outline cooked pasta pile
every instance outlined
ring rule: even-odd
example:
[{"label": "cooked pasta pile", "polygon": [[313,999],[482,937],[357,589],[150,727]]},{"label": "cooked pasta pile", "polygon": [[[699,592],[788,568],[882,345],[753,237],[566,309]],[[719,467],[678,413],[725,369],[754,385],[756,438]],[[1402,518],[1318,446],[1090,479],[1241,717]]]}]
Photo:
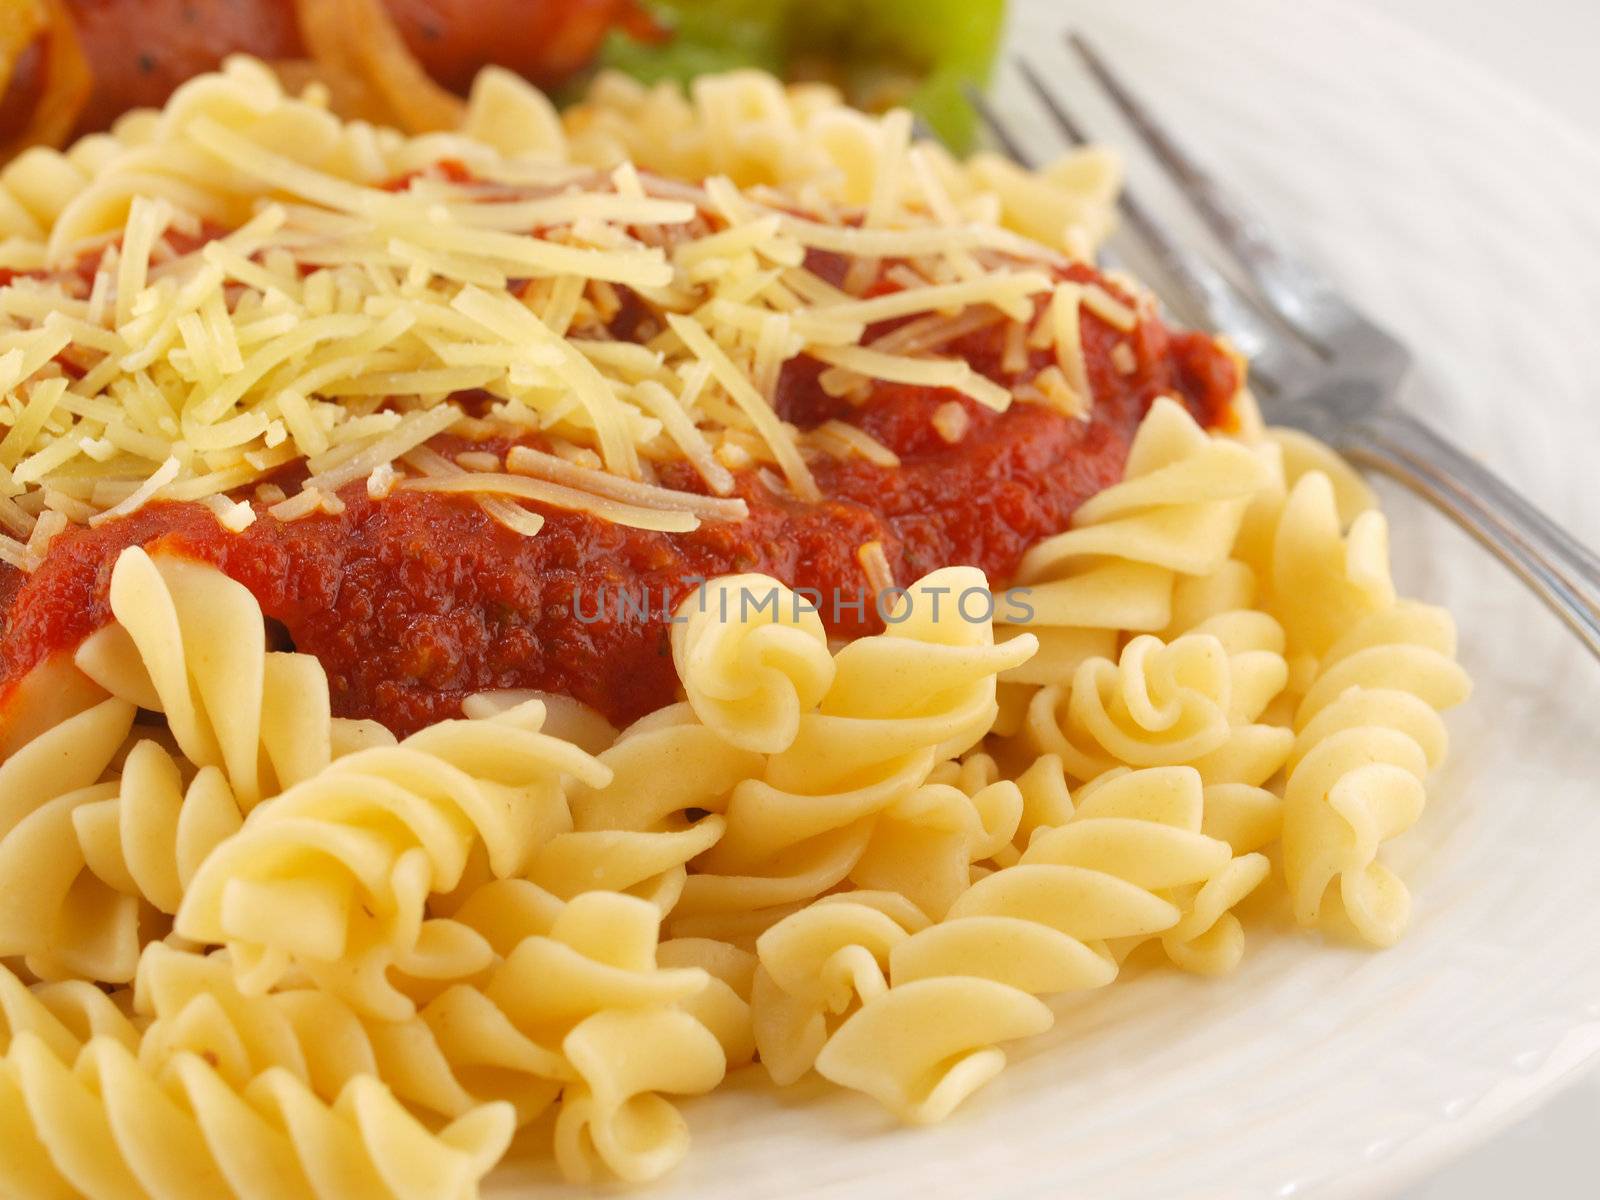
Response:
[{"label": "cooked pasta pile", "polygon": [[[1382,849],[1417,820],[1447,741],[1440,713],[1467,696],[1448,613],[1396,596],[1383,517],[1351,468],[1308,438],[1263,428],[1245,392],[1209,431],[1196,398],[1118,392],[1126,426],[1100,421],[1082,330],[1094,319],[1102,395],[1166,351],[1148,295],[1081,262],[1108,227],[1115,169],[1091,151],[1034,176],[992,158],[961,163],[911,138],[909,117],[865,118],[827,93],[749,74],[703,79],[689,96],[609,79],[565,117],[511,76],[484,74],[458,131],[414,137],[332,117],[316,89],[291,97],[262,65],[244,60],[63,153],[37,148],[0,175],[0,369],[0,558],[24,588],[126,517],[197,516],[220,532],[219,565],[180,554],[160,528],[76,561],[109,614],[26,662],[0,713],[0,1194],[21,1197],[469,1197],[506,1153],[542,1155],[579,1183],[659,1179],[687,1154],[693,1098],[747,1067],[784,1086],[814,1073],[917,1123],[943,1120],[1053,1021],[1051,997],[1108,986],[1134,964],[1216,975],[1239,963],[1250,923],[1276,899],[1302,923],[1390,945],[1406,925],[1410,898]],[[992,605],[981,569],[946,565],[904,588],[877,633],[841,642],[797,590],[748,570],[703,581],[663,634],[682,698],[619,730],[569,696],[509,690],[504,673],[451,719],[388,729],[338,690],[340,663],[295,650],[227,560],[256,521],[353,537],[343,506],[371,517],[396,492],[460,493],[431,513],[467,512],[502,551],[560,527],[576,561],[669,555],[673,543],[614,539],[610,525],[675,536],[771,510],[846,509],[816,486],[827,460],[898,470],[898,458],[856,423],[781,420],[780,369],[814,359],[819,397],[870,407],[880,386],[922,389],[931,444],[952,448],[988,410],[1048,412],[1052,431],[1094,429],[1111,478],[1139,414],[1125,470],[1022,558],[1007,604]],[[848,564],[885,589],[903,563],[869,540]],[[457,569],[401,547],[376,590],[420,571]],[[977,329],[993,333],[993,365],[948,349]],[[77,592],[31,592],[47,626]],[[1027,472],[1006,476],[1012,510],[1026,506]],[[1206,342],[1217,379],[1234,364]]]},{"label": "cooked pasta pile", "polygon": [[987,584],[974,568],[946,568],[910,587],[884,633],[831,648],[814,610],[762,575],[714,579],[682,607],[671,645],[686,698],[618,733],[569,702],[495,693],[399,743],[376,724],[330,718],[327,679],[313,657],[266,651],[262,613],[244,588],[210,567],[132,547],[117,560],[110,588],[115,621],[75,654],[77,706],[0,765],[0,1011],[5,1012],[0,1179],[10,1195],[220,1195],[266,1168],[292,1193],[333,1197],[358,1176],[367,1195],[468,1196],[521,1126],[553,1113],[540,1144],[570,1179],[648,1181],[685,1155],[688,1127],[670,1097],[700,1095],[754,1060],[780,1085],[815,1072],[918,1123],[942,1119],[1005,1065],[1005,1045],[1050,1028],[1049,996],[1109,985],[1136,952],[1203,975],[1229,971],[1244,952],[1245,924],[1233,910],[1253,891],[1279,889],[1303,924],[1335,922],[1382,946],[1401,934],[1409,902],[1380,847],[1415,821],[1446,740],[1439,713],[1467,694],[1447,613],[1397,597],[1389,577],[1384,522],[1347,466],[1301,437],[1248,430],[1237,439],[1203,433],[1178,406],[1160,401],[1140,428],[1129,473],[1034,557],[1036,633],[965,620],[953,598]]}]

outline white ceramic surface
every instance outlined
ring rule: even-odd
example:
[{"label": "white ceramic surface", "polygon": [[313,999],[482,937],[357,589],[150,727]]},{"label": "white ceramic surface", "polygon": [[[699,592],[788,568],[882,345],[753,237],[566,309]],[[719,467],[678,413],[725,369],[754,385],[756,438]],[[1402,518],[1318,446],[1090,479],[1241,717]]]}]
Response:
[{"label": "white ceramic surface", "polygon": [[[1421,825],[1392,848],[1417,897],[1413,930],[1397,949],[1376,954],[1293,933],[1274,912],[1258,913],[1242,970],[1218,982],[1152,973],[1062,1004],[1054,1031],[1015,1050],[1012,1068],[942,1127],[900,1130],[870,1101],[810,1082],[778,1093],[754,1070],[687,1109],[695,1144],[686,1166],[647,1197],[1266,1197],[1383,1195],[1518,1115],[1600,1049],[1600,752],[1591,715],[1600,711],[1600,669],[1489,558],[1407,497],[1388,491],[1398,574],[1405,588],[1455,609],[1477,695],[1452,721],[1455,749]],[[1022,1],[1014,32],[1101,130],[1114,130],[1056,41],[1069,23],[1090,33],[1197,149],[1330,268],[1348,292],[1417,347],[1426,383],[1416,398],[1436,421],[1592,541],[1600,541],[1593,452],[1600,447],[1600,342],[1592,333],[1600,319],[1600,154],[1560,122],[1398,26],[1331,0]],[[492,1195],[524,1195],[550,1179],[533,1172],[498,1175]]]}]

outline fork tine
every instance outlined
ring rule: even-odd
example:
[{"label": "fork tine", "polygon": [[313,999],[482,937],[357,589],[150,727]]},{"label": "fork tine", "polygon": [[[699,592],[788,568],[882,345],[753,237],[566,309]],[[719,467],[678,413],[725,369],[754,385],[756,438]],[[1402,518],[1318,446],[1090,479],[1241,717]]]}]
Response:
[{"label": "fork tine", "polygon": [[1094,78],[1197,211],[1205,224],[1231,254],[1279,318],[1323,349],[1340,331],[1358,325],[1374,333],[1382,333],[1338,296],[1328,279],[1288,252],[1278,240],[1186,152],[1112,69],[1097,49],[1075,31],[1067,39]]},{"label": "fork tine", "polygon": [[[1242,353],[1253,360],[1254,377],[1268,385],[1314,365],[1314,358],[1289,335],[1273,326],[1259,313],[1253,301],[1203,258],[1182,247],[1144,205],[1131,187],[1123,186],[1118,202],[1128,227],[1202,323],[1231,335]],[[1024,82],[1069,143],[1080,146],[1090,141],[1084,129],[1029,61],[1019,58],[1016,64]],[[977,110],[987,126],[1008,149],[1014,140],[990,105]]]},{"label": "fork tine", "polygon": [[1031,62],[1024,58],[1017,58],[1017,67],[1028,88],[1041,103],[1070,143],[1075,146],[1085,146],[1090,140],[1083,128],[1068,111],[1060,99],[1052,92]]},{"label": "fork tine", "polygon": [[1013,161],[1030,170],[1036,169],[1038,164],[1019,139],[1002,120],[981,91],[970,83],[963,85],[963,93],[986,129],[1000,144],[1006,153]]}]

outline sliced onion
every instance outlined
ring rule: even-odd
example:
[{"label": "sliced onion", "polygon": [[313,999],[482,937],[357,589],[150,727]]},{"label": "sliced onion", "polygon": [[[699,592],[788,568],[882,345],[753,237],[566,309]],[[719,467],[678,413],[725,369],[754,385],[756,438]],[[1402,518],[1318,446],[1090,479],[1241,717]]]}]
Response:
[{"label": "sliced onion", "polygon": [[21,56],[40,38],[44,38],[43,89],[23,131],[0,149],[0,162],[33,145],[62,145],[71,134],[92,90],[92,75],[64,0],[0,0],[0,95],[4,91]]}]

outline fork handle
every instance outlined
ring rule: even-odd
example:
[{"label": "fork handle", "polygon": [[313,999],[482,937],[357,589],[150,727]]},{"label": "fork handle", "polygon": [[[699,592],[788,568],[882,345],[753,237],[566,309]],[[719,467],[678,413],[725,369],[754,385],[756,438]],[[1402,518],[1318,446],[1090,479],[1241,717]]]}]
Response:
[{"label": "fork handle", "polygon": [[1436,505],[1506,564],[1566,623],[1596,657],[1600,659],[1600,558],[1486,467],[1474,460],[1437,432],[1401,409],[1387,408],[1343,427],[1332,438],[1338,449],[1354,461],[1385,472]]}]

